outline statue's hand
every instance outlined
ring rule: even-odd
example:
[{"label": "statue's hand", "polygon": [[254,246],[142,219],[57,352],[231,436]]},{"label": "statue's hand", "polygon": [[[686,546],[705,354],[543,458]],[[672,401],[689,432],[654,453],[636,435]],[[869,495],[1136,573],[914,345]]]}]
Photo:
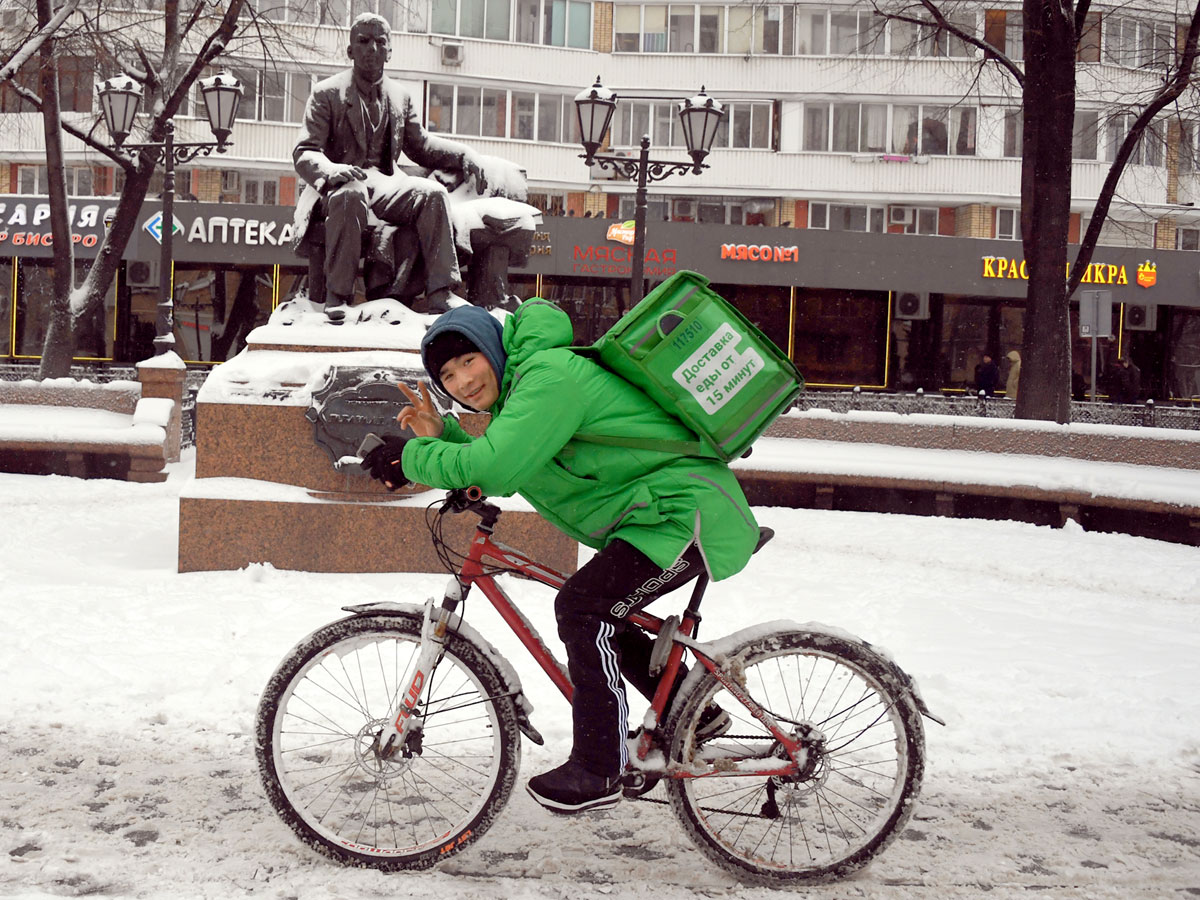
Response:
[{"label": "statue's hand", "polygon": [[430,397],[427,384],[423,381],[419,384],[421,392],[420,396],[405,384],[398,384],[399,389],[404,393],[411,405],[401,410],[397,417],[397,423],[412,430],[419,437],[440,437],[444,428],[444,424]]},{"label": "statue's hand", "polygon": [[358,166],[343,164],[333,164],[331,173],[326,176],[326,188],[331,190],[341,186],[352,180],[365,180],[366,172]]},{"label": "statue's hand", "polygon": [[475,160],[465,156],[463,160],[462,169],[464,178],[474,178],[477,192],[482,195],[486,194],[488,185],[487,179],[483,169]]}]

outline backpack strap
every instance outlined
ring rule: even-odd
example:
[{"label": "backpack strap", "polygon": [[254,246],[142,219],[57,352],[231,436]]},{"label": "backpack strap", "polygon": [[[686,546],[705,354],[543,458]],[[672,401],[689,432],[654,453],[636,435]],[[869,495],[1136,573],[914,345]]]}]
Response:
[{"label": "backpack strap", "polygon": [[672,453],[685,456],[720,459],[713,451],[700,441],[684,441],[663,439],[628,437],[581,433],[576,433],[571,439],[602,445]]}]

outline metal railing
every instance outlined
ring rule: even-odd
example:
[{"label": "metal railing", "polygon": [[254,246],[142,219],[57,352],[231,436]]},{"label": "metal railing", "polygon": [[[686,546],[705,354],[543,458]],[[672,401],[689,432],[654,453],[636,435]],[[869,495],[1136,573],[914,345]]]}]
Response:
[{"label": "metal railing", "polygon": [[[847,391],[809,390],[799,396],[792,407],[799,410],[824,409],[835,412],[868,411],[1009,419],[1014,418],[1015,402],[1002,398],[959,394],[925,393],[921,390],[911,393],[894,393],[867,391],[857,388]],[[1200,430],[1200,405],[1148,401],[1138,404],[1072,401],[1070,405],[1071,422],[1075,423],[1104,424],[1194,430]],[[186,374],[182,417],[182,443],[185,448],[196,445],[196,397],[211,369],[188,369]],[[136,368],[131,366],[78,365],[72,367],[69,377],[103,383],[119,380],[138,381]],[[0,380],[14,381],[37,378],[37,365],[8,363],[0,365]]]},{"label": "metal railing", "polygon": [[[1012,419],[1015,412],[1015,402],[1003,398],[957,394],[925,393],[920,390],[913,393],[890,393],[866,391],[856,388],[850,391],[806,391],[797,398],[793,408],[801,410],[824,409],[835,412],[868,411],[889,412],[903,414],[924,414]],[[1121,404],[1104,402],[1072,401],[1070,405],[1070,420],[1074,423],[1103,424],[1195,430],[1200,430],[1200,407],[1193,405],[1158,403],[1148,400],[1138,404]]]},{"label": "metal railing", "polygon": [[[188,369],[185,376],[184,394],[181,412],[181,441],[184,448],[195,446],[196,432],[196,398],[200,388],[211,370],[205,369]],[[104,364],[96,365],[72,365],[68,377],[75,380],[104,384],[116,381],[139,381],[136,367]],[[0,381],[38,380],[38,364],[4,363],[0,365]]]}]

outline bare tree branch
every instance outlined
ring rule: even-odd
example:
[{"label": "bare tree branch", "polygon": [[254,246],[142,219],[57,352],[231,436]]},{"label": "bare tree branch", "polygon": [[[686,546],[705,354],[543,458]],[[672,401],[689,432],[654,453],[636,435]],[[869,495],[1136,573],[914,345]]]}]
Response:
[{"label": "bare tree branch", "polygon": [[1192,13],[1183,49],[1174,71],[1136,117],[1128,132],[1118,148],[1107,173],[1086,232],[1081,242],[1079,253],[1067,284],[1067,296],[1071,295],[1079,284],[1090,261],[1121,177],[1138,144],[1153,121],[1161,112],[1180,98],[1190,85],[1200,44],[1200,2]]},{"label": "bare tree branch", "polygon": [[11,79],[17,72],[66,21],[75,11],[79,4],[79,0],[67,0],[63,7],[56,13],[46,26],[40,29],[25,42],[5,65],[0,68],[0,81]]},{"label": "bare tree branch", "polygon": [[871,0],[875,15],[893,21],[899,21],[950,34],[966,43],[983,51],[986,59],[993,59],[1012,76],[1019,86],[1023,86],[1025,78],[1024,70],[1005,53],[974,34],[966,30],[947,19],[934,0],[919,0],[920,5],[929,12],[929,17],[922,17],[902,11],[888,11],[880,6],[878,0]]}]

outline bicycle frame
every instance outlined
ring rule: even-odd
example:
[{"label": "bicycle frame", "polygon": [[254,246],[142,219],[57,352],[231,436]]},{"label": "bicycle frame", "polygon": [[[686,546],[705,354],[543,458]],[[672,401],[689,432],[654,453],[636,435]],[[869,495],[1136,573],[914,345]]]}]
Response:
[{"label": "bicycle frame", "polygon": [[[693,592],[692,600],[677,625],[675,618],[664,619],[641,610],[631,612],[625,620],[664,640],[670,638],[671,644],[651,705],[655,725],[661,722],[686,648],[761,723],[786,752],[786,757],[774,757],[774,763],[759,770],[672,772],[669,777],[708,777],[733,774],[772,777],[796,773],[805,754],[804,739],[811,735],[808,726],[798,723],[799,737],[788,731],[717,663],[706,646],[692,639],[699,621],[698,606],[708,578],[703,575]],[[574,691],[565,667],[546,644],[526,617],[483,565],[483,559],[489,558],[504,564],[506,568],[556,590],[561,589],[567,580],[567,576],[532,559],[522,552],[492,539],[493,523],[483,520],[478,523],[467,556],[458,574],[449,585],[443,605],[443,622],[476,584],[568,702],[572,702]],[[635,755],[644,761],[655,745],[655,728],[644,728]]]}]

